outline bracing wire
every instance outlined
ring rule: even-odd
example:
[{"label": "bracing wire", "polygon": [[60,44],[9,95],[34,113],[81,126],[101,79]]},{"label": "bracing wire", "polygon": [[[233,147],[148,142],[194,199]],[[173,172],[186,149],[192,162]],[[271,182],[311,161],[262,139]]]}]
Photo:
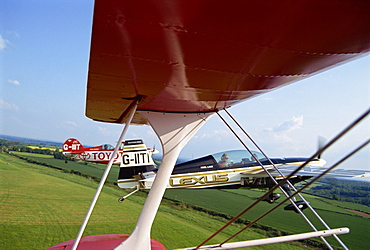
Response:
[{"label": "bracing wire", "polygon": [[[294,185],[290,182],[288,178],[286,178],[270,159],[262,150],[258,145],[244,129],[229,112],[225,109],[224,110],[228,115],[241,130],[248,138],[253,144],[264,156],[274,168],[286,181],[289,186],[292,190],[296,192],[297,190]],[[321,223],[329,230],[330,228],[327,224],[316,211],[307,201],[301,194],[297,192],[297,194]],[[301,210],[297,210],[303,217],[306,220],[313,230],[318,231],[315,227],[303,213]],[[348,247],[336,236],[338,235],[334,235],[334,237],[337,241],[344,249],[348,249]],[[329,244],[325,239],[325,238],[321,237],[321,238],[329,248],[331,248]],[[297,206],[293,203],[295,207]]]},{"label": "bracing wire", "polygon": [[[219,113],[217,113],[220,118],[241,143],[255,159],[269,177],[279,188],[286,197],[289,197],[289,195],[282,187],[277,181],[269,172],[261,162],[255,157],[254,156],[248,147],[226,121]],[[228,114],[244,133],[248,138],[266,158],[277,172],[284,178],[286,178],[285,177],[270,159],[262,150],[256,143],[235,119],[225,110],[227,114]],[[307,217],[303,212],[302,210],[298,208],[298,207],[294,201],[294,199],[289,199],[291,203],[295,208],[295,209],[303,218],[309,225],[313,230],[317,232],[318,231],[316,227],[314,225]],[[329,249],[333,249],[329,243],[328,243],[324,237],[320,237],[324,243],[328,246]],[[290,182],[291,181],[287,180],[288,187],[296,191],[294,187]],[[313,210],[309,205],[309,203],[300,196],[305,203]],[[322,221],[323,221],[320,216],[316,213],[315,213],[318,218]]]},{"label": "bracing wire", "polygon": [[288,199],[293,197],[301,192],[315,182],[321,178],[326,174],[332,170],[346,160],[370,143],[370,139],[366,141],[344,157],[339,161],[326,170],[318,176],[316,177],[301,188],[293,193],[288,197],[280,203],[253,221],[233,235],[221,243],[220,244],[219,246],[221,246],[244,231],[248,228],[249,228],[263,218],[286,202]]},{"label": "bracing wire", "polygon": [[[320,155],[328,148],[343,136],[361,121],[370,113],[370,109],[365,112],[354,121],[350,124],[336,136],[325,145],[321,148],[320,148],[308,159],[299,167],[294,171],[287,177],[273,187],[269,189],[270,190],[260,197],[254,202],[230,220],[223,226],[210,236],[194,249],[198,249],[210,240],[235,221],[252,208],[261,201],[270,195],[275,189],[280,187],[286,183],[293,176],[299,171],[304,168],[307,164],[319,155]],[[286,201],[290,199],[302,190],[300,189],[293,194],[287,197]],[[333,168],[343,161],[343,160],[336,164],[331,168]],[[324,174],[328,173],[325,170]],[[320,178],[324,175],[320,175],[319,179]],[[315,178],[314,181],[315,181],[319,178]],[[349,156],[353,155],[351,153]],[[219,117],[222,119],[224,118]]]}]

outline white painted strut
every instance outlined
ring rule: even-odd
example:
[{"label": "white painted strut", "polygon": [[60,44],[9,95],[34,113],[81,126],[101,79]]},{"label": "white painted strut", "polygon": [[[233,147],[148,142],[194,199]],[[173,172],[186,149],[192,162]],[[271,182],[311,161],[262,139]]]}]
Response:
[{"label": "white painted strut", "polygon": [[155,179],[133,233],[128,238],[115,248],[117,250],[147,250],[151,249],[150,242],[150,233],[152,225],[173,169],[180,152],[185,145],[213,113],[191,114],[165,113],[138,111],[139,113],[147,118],[161,141],[163,149],[163,158]]},{"label": "white painted strut", "polygon": [[258,246],[263,245],[279,243],[301,240],[312,238],[320,237],[324,237],[336,235],[349,233],[349,228],[339,228],[337,229],[326,230],[320,231],[307,233],[284,236],[262,239],[245,241],[229,243],[226,243],[221,246],[217,245],[212,245],[204,246],[197,248],[196,247],[177,249],[178,250],[193,250],[197,249],[206,250],[217,250],[236,249],[246,247]]},{"label": "white painted strut", "polygon": [[95,194],[92,200],[89,208],[86,214],[83,222],[77,235],[74,243],[72,247],[72,250],[76,250],[83,234],[89,219],[92,213],[99,196],[106,180],[109,174],[111,168],[120,146],[127,131],[134,115],[138,105],[138,102],[139,101],[135,100],[131,103],[134,104],[134,105],[130,111],[130,113],[123,130],[118,140],[115,148],[106,167],[105,171],[98,186]]}]

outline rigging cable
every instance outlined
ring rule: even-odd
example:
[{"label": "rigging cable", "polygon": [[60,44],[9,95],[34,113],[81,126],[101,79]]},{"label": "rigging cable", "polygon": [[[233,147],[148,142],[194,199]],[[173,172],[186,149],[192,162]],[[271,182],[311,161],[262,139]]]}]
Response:
[{"label": "rigging cable", "polygon": [[[248,151],[263,169],[269,177],[279,188],[286,197],[290,196],[277,181],[268,171],[264,165],[255,157],[247,146],[231,127],[226,121],[219,113],[216,114],[218,114],[220,118],[241,143]],[[270,159],[258,146],[254,141],[249,135],[231,115],[230,113],[226,112],[241,129],[248,138],[268,160],[275,170],[284,178],[286,178],[285,177]],[[315,232],[318,232],[317,228],[314,225],[297,205],[295,202],[294,198],[289,198],[289,199],[291,203],[294,207],[295,209],[304,219]],[[332,250],[333,249],[329,243],[327,242],[325,238],[321,236],[322,241],[326,244],[328,248]],[[296,191],[294,187],[290,182],[291,181],[287,180],[288,187]],[[307,201],[303,199],[306,204],[307,205],[309,205]]]},{"label": "rigging cable", "polygon": [[[307,164],[319,155],[320,155],[328,148],[343,136],[350,130],[366,117],[370,112],[370,109],[369,109],[349,125],[342,131],[325,145],[321,148],[320,148],[308,159],[299,167],[294,171],[285,179],[283,179],[281,183],[277,184],[262,196],[260,197],[248,207],[235,216],[230,220],[223,226],[210,236],[194,249],[198,249],[215,236],[235,221],[252,208],[261,201],[268,197],[274,190],[282,185],[283,185],[293,176],[299,171],[304,168]],[[218,113],[217,114],[220,116]]]},{"label": "rigging cable", "polygon": [[293,193],[283,201],[253,221],[233,235],[219,245],[220,246],[221,246],[245,230],[250,227],[264,217],[279,207],[287,201],[294,196],[298,194],[322,177],[329,172],[346,160],[356,153],[368,144],[370,143],[370,139],[369,139],[363,143],[350,153],[348,154],[339,161],[309,182],[301,188]]},{"label": "rigging cable", "polygon": [[[224,110],[226,113],[242,131],[248,138],[253,144],[264,156],[275,169],[286,181],[289,186],[302,200],[316,217],[326,228],[326,229],[330,230],[331,229],[327,224],[316,211],[303,196],[299,193],[295,187],[289,180],[289,179],[284,176],[279,169],[271,160],[262,150],[258,145],[244,129],[229,112],[225,109]],[[339,238],[338,236],[334,234],[334,237],[337,241],[343,248],[347,250],[348,248]],[[308,222],[310,220],[304,216],[302,211],[302,213],[301,214],[306,221]],[[322,237],[321,238],[329,247],[329,243]],[[312,226],[313,230],[318,231],[312,224]],[[310,226],[312,222],[309,222]],[[317,156],[319,157],[321,154]],[[297,211],[301,211],[300,209]]]}]

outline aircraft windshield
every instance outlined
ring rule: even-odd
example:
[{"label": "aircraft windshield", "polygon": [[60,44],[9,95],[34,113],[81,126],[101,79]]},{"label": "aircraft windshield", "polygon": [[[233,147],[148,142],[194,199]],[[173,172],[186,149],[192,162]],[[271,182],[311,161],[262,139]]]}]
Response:
[{"label": "aircraft windshield", "polygon": [[[227,151],[219,153],[217,153],[212,155],[218,163],[220,167],[229,167],[234,165],[235,164],[239,165],[241,164],[242,165],[255,162],[255,160],[250,153],[246,150],[233,150],[231,151]],[[265,158],[262,154],[258,152],[252,151],[253,155],[254,155],[260,160]]]},{"label": "aircraft windshield", "polygon": [[105,144],[101,146],[103,148],[101,149],[107,150],[111,150],[115,148],[111,145],[109,144]]}]

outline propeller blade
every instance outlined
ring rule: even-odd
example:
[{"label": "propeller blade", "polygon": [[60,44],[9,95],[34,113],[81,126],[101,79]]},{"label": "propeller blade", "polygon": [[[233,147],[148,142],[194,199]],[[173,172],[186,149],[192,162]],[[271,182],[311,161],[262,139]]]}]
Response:
[{"label": "propeller blade", "polygon": [[[318,151],[322,149],[324,146],[327,140],[325,140],[327,139],[321,136],[318,136]],[[319,159],[321,159],[321,152],[318,156]]]}]

